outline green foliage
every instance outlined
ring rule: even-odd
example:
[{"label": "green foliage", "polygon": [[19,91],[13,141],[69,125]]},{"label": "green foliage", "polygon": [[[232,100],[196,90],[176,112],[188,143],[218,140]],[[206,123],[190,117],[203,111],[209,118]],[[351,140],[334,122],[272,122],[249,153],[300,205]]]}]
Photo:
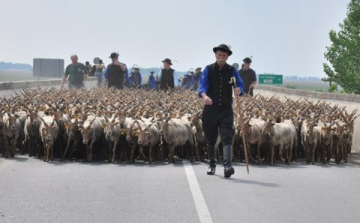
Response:
[{"label": "green foliage", "polygon": [[291,89],[297,89],[297,86],[293,85],[287,85],[284,87]]},{"label": "green foliage", "polygon": [[332,84],[328,89],[328,92],[333,93],[337,92],[337,85],[336,84]]},{"label": "green foliage", "polygon": [[[329,36],[332,43],[331,46],[327,47],[327,52],[325,53],[325,57],[331,65],[324,63],[323,68],[329,79],[338,84],[348,93],[353,93],[360,94],[360,0],[351,0],[348,6],[347,16],[340,25],[340,31],[338,32],[331,30]],[[332,89],[332,85],[329,89]]]},{"label": "green foliage", "polygon": [[314,90],[317,92],[323,92],[323,89],[320,89],[318,88]]}]

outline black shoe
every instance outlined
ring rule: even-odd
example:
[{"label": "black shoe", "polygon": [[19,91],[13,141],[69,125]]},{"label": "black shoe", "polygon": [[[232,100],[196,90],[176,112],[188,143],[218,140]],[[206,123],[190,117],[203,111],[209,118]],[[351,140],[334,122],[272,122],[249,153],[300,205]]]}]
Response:
[{"label": "black shoe", "polygon": [[228,178],[235,173],[234,168],[231,166],[228,166],[224,167],[224,177],[227,178]]},{"label": "black shoe", "polygon": [[214,165],[210,164],[208,168],[207,173],[209,175],[214,175],[216,171],[216,165]]}]

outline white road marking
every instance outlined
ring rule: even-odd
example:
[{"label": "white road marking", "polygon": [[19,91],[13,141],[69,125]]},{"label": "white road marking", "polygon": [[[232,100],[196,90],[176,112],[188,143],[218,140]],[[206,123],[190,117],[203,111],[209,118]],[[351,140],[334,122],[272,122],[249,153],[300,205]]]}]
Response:
[{"label": "white road marking", "polygon": [[196,207],[200,222],[203,223],[213,223],[211,216],[201,190],[191,163],[187,162],[183,162],[183,164],[187,178],[194,202]]}]

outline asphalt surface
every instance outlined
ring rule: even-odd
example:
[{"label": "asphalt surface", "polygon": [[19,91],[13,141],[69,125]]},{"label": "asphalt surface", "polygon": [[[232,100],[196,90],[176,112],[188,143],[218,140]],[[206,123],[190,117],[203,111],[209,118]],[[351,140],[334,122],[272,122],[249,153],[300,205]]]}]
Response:
[{"label": "asphalt surface", "polygon": [[[0,223],[45,222],[187,222],[200,222],[198,214],[199,209],[195,204],[189,185],[193,183],[188,180],[183,164],[180,160],[175,165],[158,162],[150,165],[142,162],[131,164],[110,164],[106,162],[85,163],[87,162],[55,161],[46,163],[38,159],[18,155],[14,158],[0,158]],[[360,216],[360,177],[359,154],[354,154],[349,164],[308,165],[302,162],[295,163],[290,166],[279,164],[274,166],[262,165],[251,165],[249,176],[243,164],[234,164],[236,173],[231,179],[223,179],[223,168],[219,165],[215,176],[206,176],[207,164],[198,162],[191,165],[210,214],[212,222],[322,222],[359,222]]]},{"label": "asphalt surface", "polygon": [[[74,222],[78,223],[107,222],[167,222],[223,222],[272,223],[313,222],[326,223],[339,222],[356,223],[360,221],[360,153],[352,154],[348,164],[308,165],[303,162],[294,163],[290,166],[279,164],[274,166],[262,165],[251,165],[249,176],[246,172],[245,165],[234,163],[236,174],[230,179],[223,178],[223,168],[219,165],[215,176],[206,176],[207,164],[198,162],[190,165],[194,177],[188,177],[188,163],[179,161],[174,165],[158,162],[150,165],[142,162],[130,165],[101,162],[88,163],[84,162],[56,161],[47,164],[41,160],[19,155],[8,159],[0,158],[0,223],[49,222]],[[10,96],[14,91],[0,91],[0,96]],[[94,81],[87,84],[88,88],[96,85]],[[203,213],[211,214],[204,218]]]}]

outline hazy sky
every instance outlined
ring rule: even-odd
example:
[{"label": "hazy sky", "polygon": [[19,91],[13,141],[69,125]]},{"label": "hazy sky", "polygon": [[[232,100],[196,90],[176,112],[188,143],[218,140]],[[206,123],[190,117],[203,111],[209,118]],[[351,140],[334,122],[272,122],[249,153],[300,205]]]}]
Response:
[{"label": "hazy sky", "polygon": [[328,34],[331,29],[339,30],[339,24],[346,16],[348,0],[154,0],[150,1],[130,0],[126,1],[122,0],[113,1],[109,0],[90,1],[78,0],[0,0],[0,19],[1,23],[0,40],[0,61],[32,64],[33,58],[64,58],[66,64],[70,63],[70,55],[76,52],[81,63],[99,56],[107,65],[110,61],[108,57],[112,51],[120,52],[120,60],[130,66],[137,64],[142,67],[160,67],[165,56],[178,61],[172,68],[183,72],[190,68],[203,67],[215,61],[212,48],[222,43],[230,44],[234,53],[227,61],[231,64],[235,62],[241,63],[244,57],[252,55],[253,59],[252,67],[258,73],[268,72],[288,75],[311,76],[324,76],[323,67],[325,47],[330,44]]}]

